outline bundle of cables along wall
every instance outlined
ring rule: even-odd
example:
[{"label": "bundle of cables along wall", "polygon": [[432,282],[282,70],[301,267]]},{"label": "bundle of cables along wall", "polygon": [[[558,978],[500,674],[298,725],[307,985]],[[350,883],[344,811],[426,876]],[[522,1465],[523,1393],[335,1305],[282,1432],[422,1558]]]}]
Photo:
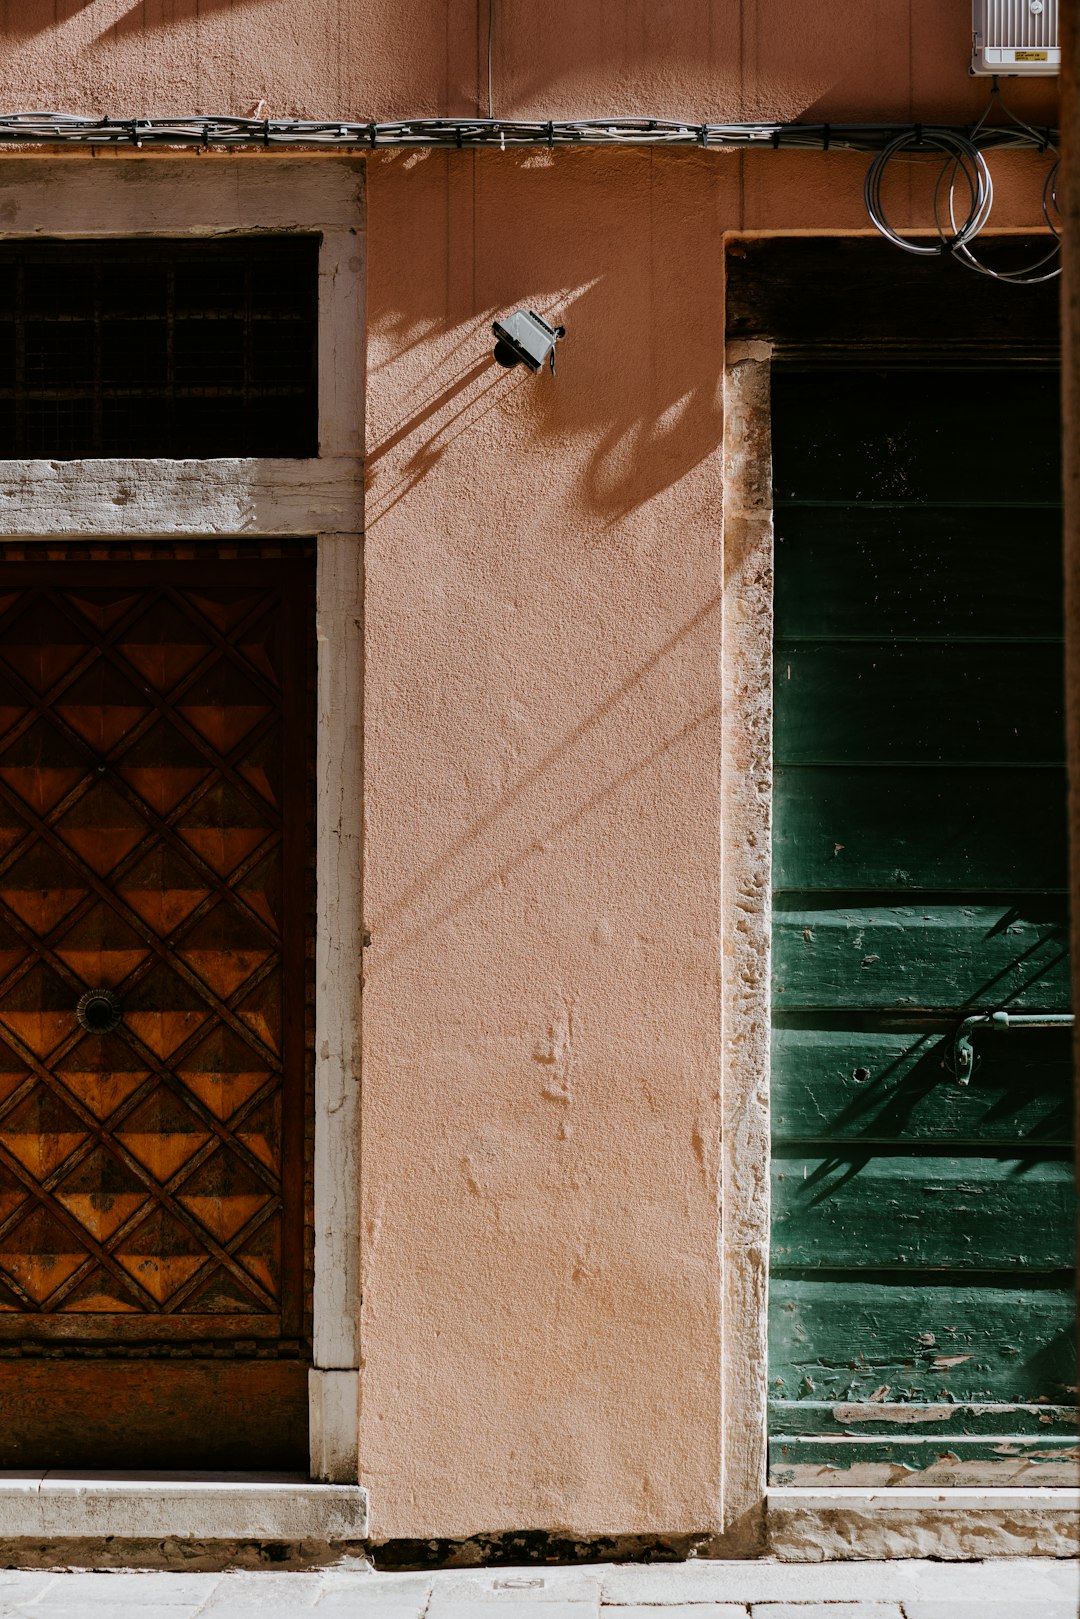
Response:
[{"label": "bundle of cables along wall", "polygon": [[[864,199],[869,217],[879,232],[903,251],[924,257],[951,253],[962,265],[994,280],[1020,285],[1037,284],[1059,276],[1060,239],[1056,223],[1058,158],[1047,172],[1042,189],[1042,213],[1052,239],[1048,252],[1016,270],[992,267],[974,253],[971,244],[986,226],[993,204],[993,181],[984,153],[985,119],[995,105],[1005,112],[1013,127],[1037,141],[1040,133],[1004,108],[995,82],[985,118],[968,133],[944,127],[916,127],[893,136],[871,162],[864,184]],[[925,243],[900,234],[889,221],[882,200],[883,181],[891,163],[905,154],[916,156],[940,154],[943,158],[933,193],[933,216],[938,242]],[[1048,133],[1040,148],[1056,150]]]},{"label": "bundle of cables along wall", "polygon": [[[996,270],[976,257],[970,246],[989,221],[994,191],[985,153],[1012,150],[1057,151],[1058,130],[1027,125],[1000,102],[996,81],[987,110],[975,126],[880,123],[721,123],[649,118],[612,118],[545,122],[494,118],[423,118],[391,122],[320,121],[199,115],[171,118],[91,118],[48,112],[0,115],[0,145],[220,149],[224,148],[377,150],[395,148],[639,147],[693,147],[717,153],[745,150],[843,150],[874,153],[864,188],[867,210],[876,228],[900,249],[922,255],[951,254],[968,269],[1020,285],[1049,279],[1060,271],[1046,268],[1058,254],[1056,211],[1056,160],[1043,188],[1043,214],[1054,241],[1046,256],[1017,270]],[[900,234],[887,218],[882,189],[891,164],[929,157],[943,159],[934,194],[935,242],[925,243]],[[987,122],[994,107],[1004,114],[1005,122]]]}]

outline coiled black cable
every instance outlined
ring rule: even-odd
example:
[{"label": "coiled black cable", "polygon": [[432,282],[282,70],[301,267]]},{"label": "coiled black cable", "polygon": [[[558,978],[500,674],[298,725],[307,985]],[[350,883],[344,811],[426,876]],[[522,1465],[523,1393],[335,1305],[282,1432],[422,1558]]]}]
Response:
[{"label": "coiled black cable", "polygon": [[[1047,252],[1034,261],[1012,270],[996,268],[979,257],[970,246],[988,222],[993,203],[993,181],[981,146],[989,144],[989,137],[1007,133],[1010,126],[1040,150],[1053,149],[1052,131],[1039,131],[1017,116],[1001,101],[996,78],[986,110],[968,135],[944,126],[916,127],[893,138],[871,162],[863,185],[868,217],[883,236],[907,252],[923,256],[938,256],[949,252],[962,265],[985,277],[1015,285],[1034,285],[1059,277],[1060,234],[1051,213],[1057,211],[1056,190],[1058,159],[1054,162],[1043,184],[1042,212],[1053,241]],[[900,152],[943,154],[944,160],[934,189],[933,212],[937,243],[920,243],[901,235],[889,221],[882,202],[882,186],[888,166]],[[987,119],[994,108],[1005,114],[1006,126],[988,124]],[[963,187],[967,213],[958,218],[957,191]]]},{"label": "coiled black cable", "polygon": [[[894,137],[871,162],[864,183],[864,197],[869,218],[881,234],[904,251],[921,256],[937,256],[964,248],[983,229],[993,204],[993,183],[985,157],[970,139],[954,130],[941,126],[917,127]],[[920,243],[900,234],[889,221],[882,199],[882,186],[889,164],[902,152],[943,154],[945,159],[935,190],[935,225],[939,239],[932,243]],[[950,230],[944,231],[940,217],[939,198],[945,176],[950,176]],[[958,223],[955,216],[954,202],[956,183],[961,177],[967,186],[968,208],[965,217]]]}]

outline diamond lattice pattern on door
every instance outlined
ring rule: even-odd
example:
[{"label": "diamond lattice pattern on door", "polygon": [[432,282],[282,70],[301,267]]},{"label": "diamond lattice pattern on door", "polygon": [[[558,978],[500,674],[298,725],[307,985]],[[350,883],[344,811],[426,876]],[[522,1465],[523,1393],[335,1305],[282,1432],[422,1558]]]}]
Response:
[{"label": "diamond lattice pattern on door", "polygon": [[[281,680],[277,591],[249,586],[207,589],[75,588],[0,592],[0,1311],[45,1315],[276,1315],[280,1306],[282,1186]],[[112,1028],[79,1023],[78,1003],[90,990],[109,990],[118,1020]]]}]

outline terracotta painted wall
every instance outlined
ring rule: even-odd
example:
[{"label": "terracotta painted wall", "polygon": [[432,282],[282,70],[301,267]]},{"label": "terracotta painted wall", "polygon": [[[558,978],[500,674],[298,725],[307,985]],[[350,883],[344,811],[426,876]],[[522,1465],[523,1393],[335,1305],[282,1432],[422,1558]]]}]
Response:
[{"label": "terracotta painted wall", "polygon": [[[528,1527],[598,1534],[711,1531],[722,1525],[719,1097],[722,1077],[719,768],[723,497],[720,468],[724,234],[731,231],[863,231],[862,158],[843,155],[636,152],[384,153],[369,162],[366,683],[366,976],[364,1030],[362,1471],[376,1537],[466,1536]],[[975,117],[987,87],[969,80],[966,1],[600,0],[495,0],[495,111],[540,117],[649,112],[703,117]],[[482,101],[487,12],[461,0],[426,6],[301,0],[0,0],[0,110],[48,107],[109,114],[201,111],[375,117],[474,112]],[[491,318],[525,304],[567,324],[557,379],[502,372],[490,362]],[[1035,226],[1045,160],[995,159],[998,227]],[[1053,85],[1010,86],[1009,99],[1030,117],[1053,119]],[[896,192],[897,219],[925,222],[925,195]]]},{"label": "terracotta painted wall", "polygon": [[[968,0],[656,0],[493,0],[493,60],[496,114],[544,118],[626,114],[734,118],[978,116],[985,92],[965,75],[971,45]],[[132,0],[0,0],[0,107],[106,113],[251,112],[261,100],[277,116],[389,118],[476,112],[486,102],[487,0]],[[1034,116],[1052,104],[1045,90],[1019,87],[1013,98]]]},{"label": "terracotta painted wall", "polygon": [[[720,463],[724,232],[734,229],[863,230],[860,157],[580,153],[387,155],[369,165],[369,500],[367,526],[367,907],[372,930],[365,1001],[365,1244],[361,1458],[377,1536],[460,1536],[532,1526],[579,1533],[717,1531],[722,1524],[718,1126],[721,1071],[719,894],[723,854],[718,797],[723,512]],[[501,373],[489,362],[490,318],[524,304],[567,324],[556,379]],[[1000,164],[1006,221],[1031,225],[1046,161]]]},{"label": "terracotta painted wall", "polygon": [[[721,193],[735,183],[706,160],[579,154],[500,161],[494,154],[386,158],[369,175],[371,333],[367,571],[367,910],[372,934],[365,995],[364,1155],[366,1174],[362,1453],[378,1534],[466,1534],[522,1526],[622,1529],[706,1526],[715,1520],[719,1440],[718,1111],[719,1073],[719,610],[722,582],[718,334],[722,331]],[[490,319],[520,302],[557,316],[569,327],[556,379],[502,372],[490,362]]]}]

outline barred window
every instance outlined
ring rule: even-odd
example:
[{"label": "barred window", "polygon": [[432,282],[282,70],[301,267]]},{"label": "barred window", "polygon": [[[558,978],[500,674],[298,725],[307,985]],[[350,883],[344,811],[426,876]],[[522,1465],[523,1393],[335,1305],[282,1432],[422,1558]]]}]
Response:
[{"label": "barred window", "polygon": [[211,240],[172,239],[78,242],[47,240],[0,242],[0,459],[112,457],[306,457],[318,454],[317,381],[317,236],[265,236]]}]

